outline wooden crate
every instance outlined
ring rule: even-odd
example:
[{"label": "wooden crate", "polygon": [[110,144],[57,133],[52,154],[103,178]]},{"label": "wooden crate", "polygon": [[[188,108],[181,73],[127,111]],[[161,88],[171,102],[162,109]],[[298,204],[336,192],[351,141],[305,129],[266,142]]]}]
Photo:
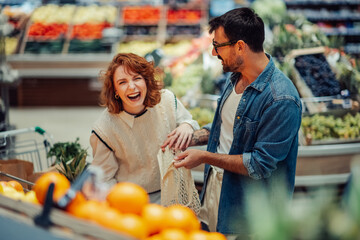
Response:
[{"label": "wooden crate", "polygon": [[[292,69],[292,73],[294,77],[292,80],[297,88],[299,93],[302,98],[313,98],[315,97],[310,89],[300,75],[295,66]],[[293,50],[286,56],[284,61],[287,62],[294,64],[295,58],[299,56],[306,55],[324,53],[325,51],[325,47],[315,47],[317,48],[297,49]],[[324,107],[320,104],[315,102],[307,101],[309,102],[305,102],[305,104],[308,109],[310,113],[315,113],[319,112],[319,109],[324,109]]]}]

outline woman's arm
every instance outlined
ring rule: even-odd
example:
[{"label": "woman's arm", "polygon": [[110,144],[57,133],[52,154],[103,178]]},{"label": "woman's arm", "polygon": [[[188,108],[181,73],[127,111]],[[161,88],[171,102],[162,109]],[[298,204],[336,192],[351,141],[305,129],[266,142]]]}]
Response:
[{"label": "woman's arm", "polygon": [[193,120],[191,115],[190,113],[179,100],[176,100],[176,124],[178,127],[168,134],[167,138],[161,147],[164,152],[166,146],[169,146],[169,148],[173,148],[175,150],[184,150],[190,145],[192,137],[194,131],[199,129],[199,125],[197,121]]},{"label": "woman's arm", "polygon": [[115,175],[119,167],[118,163],[113,152],[93,133],[92,133],[90,137],[90,144],[92,148],[93,152],[93,159],[91,163],[91,165],[99,166],[103,171],[103,177],[102,181],[103,181],[111,185],[115,184],[117,182],[115,178]]}]

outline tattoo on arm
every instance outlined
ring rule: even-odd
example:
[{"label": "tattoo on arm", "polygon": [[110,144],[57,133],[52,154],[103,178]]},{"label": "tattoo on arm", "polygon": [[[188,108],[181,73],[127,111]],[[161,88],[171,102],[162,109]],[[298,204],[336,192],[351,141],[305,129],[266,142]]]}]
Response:
[{"label": "tattoo on arm", "polygon": [[200,129],[202,130],[195,131],[193,134],[192,139],[190,145],[191,146],[197,146],[204,145],[208,143],[208,140],[210,132],[206,129]]}]

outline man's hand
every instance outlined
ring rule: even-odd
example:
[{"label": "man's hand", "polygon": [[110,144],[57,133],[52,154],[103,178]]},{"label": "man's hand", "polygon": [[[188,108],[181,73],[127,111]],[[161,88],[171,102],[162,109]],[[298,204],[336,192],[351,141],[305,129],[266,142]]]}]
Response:
[{"label": "man's hand", "polygon": [[161,148],[164,153],[166,146],[169,146],[169,149],[173,148],[175,151],[180,150],[185,150],[190,144],[194,131],[191,125],[187,123],[182,123],[167,136],[167,138],[161,147]]},{"label": "man's hand", "polygon": [[191,169],[198,166],[204,162],[207,152],[207,151],[200,150],[196,149],[189,149],[177,155],[174,159],[175,161],[174,166],[177,168],[184,167],[188,169]]}]

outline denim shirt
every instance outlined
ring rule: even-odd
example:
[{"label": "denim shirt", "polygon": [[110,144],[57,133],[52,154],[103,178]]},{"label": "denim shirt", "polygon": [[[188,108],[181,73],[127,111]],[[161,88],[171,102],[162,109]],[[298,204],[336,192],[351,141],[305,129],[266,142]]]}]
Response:
[{"label": "denim shirt", "polygon": [[[236,110],[233,133],[233,140],[229,154],[234,155],[242,154],[244,165],[248,171],[249,177],[224,170],[223,180],[219,203],[217,231],[226,234],[241,234],[245,232],[246,226],[246,204],[247,191],[252,187],[261,185],[270,191],[277,176],[285,177],[285,181],[287,185],[288,196],[291,197],[294,190],[296,163],[298,148],[298,131],[300,126],[302,110],[300,98],[297,90],[290,79],[285,76],[275,65],[271,56],[267,55],[270,61],[262,73],[245,90]],[[224,91],[218,100],[218,104],[212,125],[207,148],[209,152],[215,153],[219,144],[221,124],[221,110],[227,98],[230,94],[236,81],[241,73],[232,73],[228,80]],[[211,168],[206,163],[204,175],[204,184],[200,197],[203,202],[207,181]],[[276,200],[276,194],[271,194],[274,202]]]}]

